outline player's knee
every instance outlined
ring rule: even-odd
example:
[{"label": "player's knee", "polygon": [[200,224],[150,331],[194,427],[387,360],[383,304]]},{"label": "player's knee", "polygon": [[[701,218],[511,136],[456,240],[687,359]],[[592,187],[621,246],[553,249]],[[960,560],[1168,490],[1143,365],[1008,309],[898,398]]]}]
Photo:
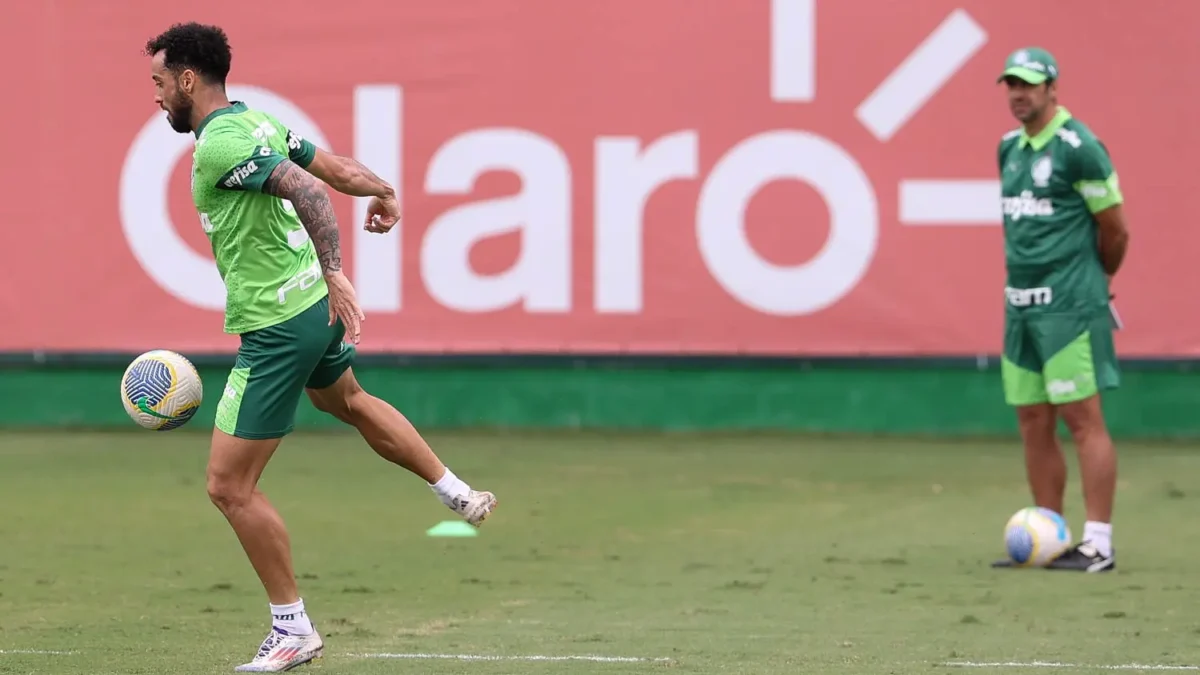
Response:
[{"label": "player's knee", "polygon": [[1021,426],[1027,428],[1041,428],[1045,427],[1052,422],[1054,415],[1053,409],[1049,406],[1045,405],[1032,405],[1017,407],[1017,413],[1018,421]]},{"label": "player's knee", "polygon": [[335,397],[322,394],[309,396],[316,410],[329,414],[345,422],[346,407],[342,397]]},{"label": "player's knee", "polygon": [[352,396],[334,398],[324,398],[314,399],[315,407],[319,410],[332,416],[345,423],[354,425],[355,419]]},{"label": "player's knee", "polygon": [[340,418],[352,425],[357,425],[359,420],[363,419],[366,414],[371,401],[372,397],[360,387],[356,387],[354,390],[349,392],[343,399],[344,406],[342,414],[345,416]]},{"label": "player's knee", "polygon": [[1098,395],[1087,399],[1061,406],[1061,414],[1064,422],[1077,444],[1084,444],[1093,437],[1107,434],[1107,430],[1100,405]]},{"label": "player's knee", "polygon": [[325,394],[312,397],[314,405],[317,409],[331,415],[345,423],[354,425],[365,409],[369,397],[357,382],[343,388],[336,396]]},{"label": "player's knee", "polygon": [[215,506],[225,514],[245,507],[249,502],[253,494],[254,486],[233,476],[210,467],[207,476],[207,491],[210,499]]},{"label": "player's knee", "polygon": [[1055,435],[1056,416],[1053,408],[1048,405],[1021,406],[1017,410],[1018,422],[1022,436],[1028,446],[1050,450],[1056,450]]}]

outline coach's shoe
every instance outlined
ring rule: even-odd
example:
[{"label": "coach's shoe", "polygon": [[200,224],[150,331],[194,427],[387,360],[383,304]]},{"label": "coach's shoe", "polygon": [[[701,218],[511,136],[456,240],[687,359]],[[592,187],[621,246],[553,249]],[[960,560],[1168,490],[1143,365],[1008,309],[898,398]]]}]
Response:
[{"label": "coach's shoe", "polygon": [[1067,551],[1047,565],[1047,569],[1077,571],[1090,573],[1107,572],[1115,570],[1115,549],[1111,556],[1104,556],[1093,546],[1089,542],[1085,541]]},{"label": "coach's shoe", "polygon": [[480,526],[499,503],[492,492],[478,491],[471,489],[465,499],[454,497],[446,505],[464,518],[467,522],[476,527]]},{"label": "coach's shoe", "polygon": [[273,628],[261,645],[257,654],[251,662],[235,667],[235,672],[282,672],[310,662],[321,657],[323,652],[323,640],[315,629],[311,635],[292,635],[277,627]]}]

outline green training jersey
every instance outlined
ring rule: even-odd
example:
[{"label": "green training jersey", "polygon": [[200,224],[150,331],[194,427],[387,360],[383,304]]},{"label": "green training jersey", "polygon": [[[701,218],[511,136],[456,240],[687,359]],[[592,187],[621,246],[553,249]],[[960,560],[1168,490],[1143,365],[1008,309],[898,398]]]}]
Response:
[{"label": "green training jersey", "polygon": [[1105,146],[1085,125],[1073,118],[1065,108],[1061,108],[1043,131],[1030,138],[1021,127],[1003,136],[998,149],[1007,276],[1006,305],[1008,313],[1091,312],[1107,307],[1109,288],[1098,250],[1099,239],[1094,214],[1123,202],[1117,176]]},{"label": "green training jersey", "polygon": [[290,203],[262,192],[264,181],[284,158],[306,168],[315,156],[315,147],[268,114],[249,109],[242,101],[210,114],[197,128],[191,180],[193,199],[202,227],[209,238],[216,264],[226,288],[225,332],[239,334],[278,324],[301,313],[326,295],[327,289],[314,246]]}]

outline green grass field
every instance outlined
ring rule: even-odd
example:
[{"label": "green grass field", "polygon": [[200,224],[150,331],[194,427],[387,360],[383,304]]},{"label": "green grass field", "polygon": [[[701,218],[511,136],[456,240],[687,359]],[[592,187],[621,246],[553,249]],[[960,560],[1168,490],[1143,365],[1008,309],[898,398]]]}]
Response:
[{"label": "green grass field", "polygon": [[[1123,444],[1116,538],[1120,571],[1106,575],[991,570],[1006,518],[1027,501],[1018,446],[1006,443],[810,439],[786,436],[691,436],[473,433],[431,435],[431,442],[460,476],[499,495],[502,506],[474,539],[430,539],[424,530],[451,515],[418,479],[380,460],[353,434],[297,434],[287,440],[264,477],[264,488],[289,523],[303,596],[326,641],[326,658],[297,672],[318,674],[561,673],[815,673],[842,674],[1100,672],[1099,666],[1200,664],[1200,599],[1195,562],[1200,554],[1200,447]],[[205,434],[180,433],[5,433],[0,443],[0,673],[226,673],[252,656],[269,625],[266,599],[229,528],[204,495]],[[1076,533],[1083,526],[1076,467],[1073,461],[1068,517]],[[1080,667],[950,667],[946,663],[1060,662]],[[496,656],[497,660],[385,659],[378,654]],[[530,657],[586,656],[644,658],[640,661],[537,661]]]}]

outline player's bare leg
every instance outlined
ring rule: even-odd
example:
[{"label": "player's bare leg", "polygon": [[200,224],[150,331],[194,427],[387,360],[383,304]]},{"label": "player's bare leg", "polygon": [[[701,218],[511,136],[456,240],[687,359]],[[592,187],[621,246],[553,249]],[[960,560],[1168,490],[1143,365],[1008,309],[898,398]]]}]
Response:
[{"label": "player's bare leg", "polygon": [[356,428],[364,439],[379,456],[410,471],[425,480],[446,506],[457,512],[473,525],[479,526],[495,507],[498,502],[492,493],[475,491],[446,467],[406,417],[390,404],[366,392],[357,381],[350,368],[332,385],[320,390],[308,389],[308,394],[315,407]]},{"label": "player's bare leg", "polygon": [[210,498],[231,525],[266,590],[270,603],[280,605],[292,604],[299,599],[292,567],[289,537],[281,517],[256,485],[267,463],[279,445],[280,439],[250,440],[234,437],[216,429],[214,433],[207,474],[207,487]]},{"label": "player's bare leg", "polygon": [[[1035,505],[1063,514],[1067,469],[1057,434],[1057,415],[1054,407],[1049,402],[1016,406],[1018,425],[1024,448],[1026,476]],[[995,568],[1010,568],[1015,566],[1009,556],[991,563]]]},{"label": "player's bare leg", "polygon": [[1115,497],[1117,469],[1117,458],[1115,448],[1103,416],[1099,394],[1085,400],[1061,406],[1060,412],[1073,437],[1078,451],[1086,512],[1088,521],[1110,523]]},{"label": "player's bare leg", "polygon": [[273,627],[254,660],[236,669],[245,672],[279,672],[322,656],[323,643],[305,613],[293,572],[289,537],[282,518],[257,486],[263,470],[280,443],[280,439],[250,440],[238,438],[214,428],[207,477],[207,487],[210,498],[231,525],[268,595],[273,615]]},{"label": "player's bare leg", "polygon": [[383,458],[407,469],[432,484],[442,477],[446,468],[410,422],[394,407],[364,391],[349,368],[332,386],[322,389],[308,389],[308,394],[315,407],[355,427],[374,451]]},{"label": "player's bare leg", "polygon": [[1061,405],[1059,411],[1073,436],[1078,452],[1087,518],[1081,544],[1068,554],[1056,561],[1052,567],[1095,572],[1111,570],[1115,565],[1113,553],[1111,520],[1115,498],[1117,469],[1116,451],[1103,416],[1100,395],[1094,395],[1084,400]]},{"label": "player's bare leg", "polygon": [[1027,479],[1036,505],[1063,515],[1067,469],[1057,434],[1057,416],[1053,406],[1047,403],[1017,407],[1018,423],[1024,446]]}]

